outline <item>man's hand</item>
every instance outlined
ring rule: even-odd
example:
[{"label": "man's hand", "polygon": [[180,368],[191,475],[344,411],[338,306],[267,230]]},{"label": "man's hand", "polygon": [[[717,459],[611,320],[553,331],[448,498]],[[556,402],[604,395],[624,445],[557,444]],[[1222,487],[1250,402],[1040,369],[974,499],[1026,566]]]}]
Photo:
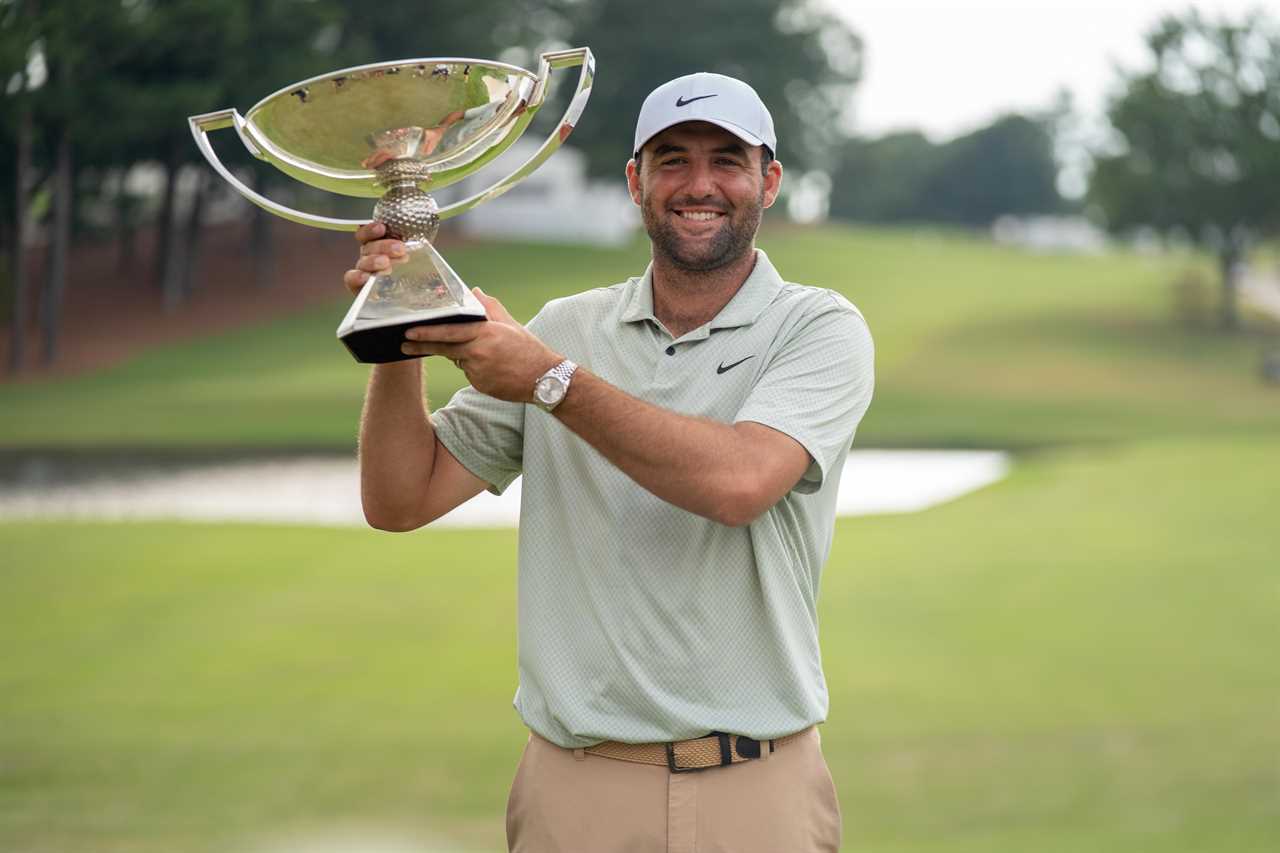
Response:
[{"label": "man's hand", "polygon": [[386,232],[385,225],[379,222],[373,222],[360,226],[355,233],[355,237],[360,246],[360,254],[355,268],[347,271],[342,278],[344,283],[353,296],[357,295],[370,278],[377,274],[388,271],[394,263],[404,263],[408,259],[405,247],[401,241],[394,239],[382,239]]},{"label": "man's hand", "polygon": [[511,317],[499,301],[474,287],[473,292],[485,308],[488,322],[449,323],[416,327],[408,330],[402,349],[408,355],[442,355],[452,360],[463,371],[474,388],[492,397],[513,402],[531,402],[534,385],[543,374],[564,359]]}]

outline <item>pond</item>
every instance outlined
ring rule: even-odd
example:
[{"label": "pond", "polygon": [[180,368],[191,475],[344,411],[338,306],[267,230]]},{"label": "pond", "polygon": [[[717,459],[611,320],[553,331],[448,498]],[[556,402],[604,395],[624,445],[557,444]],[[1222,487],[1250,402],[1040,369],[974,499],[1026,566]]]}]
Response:
[{"label": "pond", "polygon": [[[10,453],[0,455],[0,520],[59,518],[114,520],[153,520],[166,519],[363,526],[356,462],[352,455],[143,456],[102,453]],[[951,500],[1003,478],[1011,466],[1008,454],[998,451],[902,450],[856,450],[850,453],[842,477],[837,509],[840,516],[914,512]],[[501,496],[484,493],[436,522],[433,526],[476,527],[514,527],[518,522],[520,487],[519,479]]]}]

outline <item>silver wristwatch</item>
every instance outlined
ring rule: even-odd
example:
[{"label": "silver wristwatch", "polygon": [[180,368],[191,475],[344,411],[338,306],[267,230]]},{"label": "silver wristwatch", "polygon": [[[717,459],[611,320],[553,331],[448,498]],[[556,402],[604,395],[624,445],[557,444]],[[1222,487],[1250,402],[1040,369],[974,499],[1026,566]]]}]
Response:
[{"label": "silver wristwatch", "polygon": [[545,411],[550,412],[562,401],[568,390],[572,376],[579,366],[570,360],[565,359],[540,377],[535,384],[533,393],[534,403]]}]

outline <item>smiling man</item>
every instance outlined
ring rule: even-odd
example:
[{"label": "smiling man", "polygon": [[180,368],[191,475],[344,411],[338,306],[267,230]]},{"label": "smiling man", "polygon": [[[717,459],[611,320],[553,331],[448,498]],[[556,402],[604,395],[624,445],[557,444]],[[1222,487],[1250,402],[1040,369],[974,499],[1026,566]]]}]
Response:
[{"label": "smiling man", "polygon": [[[524,328],[496,300],[479,292],[489,322],[419,327],[406,333],[405,353],[448,356],[464,370],[471,384],[430,417],[424,406],[420,360],[374,366],[366,398],[360,445],[363,502],[371,525],[403,531],[429,523],[486,488],[499,493],[523,473],[519,558],[519,684],[514,705],[531,732],[508,801],[507,832],[512,851],[835,851],[840,845],[840,812],[816,731],[829,709],[818,644],[816,603],[822,566],[830,549],[841,468],[873,387],[871,338],[859,311],[834,291],[785,282],[754,241],[764,209],[774,204],[783,178],[771,116],[752,88],[735,78],[703,73],[679,78],[655,90],[642,105],[626,180],[652,242],[652,262],[641,277],[551,302]],[[344,279],[353,292],[404,253],[373,224],[360,230],[361,258]]]}]

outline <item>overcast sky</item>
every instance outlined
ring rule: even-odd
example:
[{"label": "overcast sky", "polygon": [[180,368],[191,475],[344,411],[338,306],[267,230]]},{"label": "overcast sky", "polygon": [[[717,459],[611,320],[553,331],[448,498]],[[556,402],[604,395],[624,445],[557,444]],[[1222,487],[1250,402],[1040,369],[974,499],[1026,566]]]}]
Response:
[{"label": "overcast sky", "polygon": [[1114,60],[1134,69],[1145,61],[1144,34],[1163,13],[1184,11],[1192,5],[1206,13],[1224,13],[1237,20],[1249,9],[1262,8],[1280,16],[1280,0],[1205,0],[1195,3],[1164,0],[1022,0],[1018,2],[953,2],[828,0],[863,38],[865,50],[864,76],[854,102],[854,130],[861,134],[878,134],[893,129],[915,126],[937,141],[982,126],[1003,111],[1044,108],[1052,103],[1056,90],[1070,89],[1081,112],[1100,116],[1106,93],[1115,80]]}]

